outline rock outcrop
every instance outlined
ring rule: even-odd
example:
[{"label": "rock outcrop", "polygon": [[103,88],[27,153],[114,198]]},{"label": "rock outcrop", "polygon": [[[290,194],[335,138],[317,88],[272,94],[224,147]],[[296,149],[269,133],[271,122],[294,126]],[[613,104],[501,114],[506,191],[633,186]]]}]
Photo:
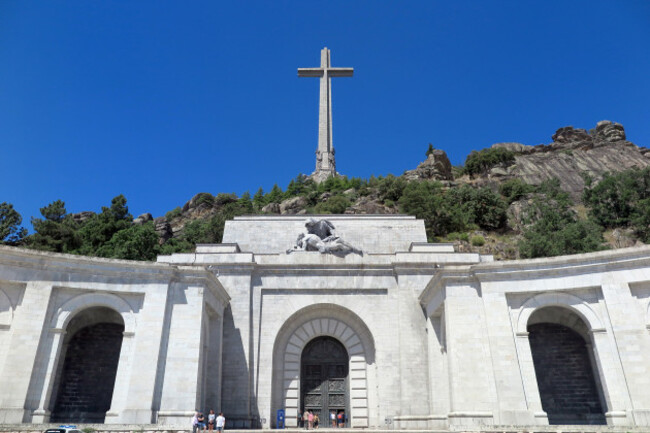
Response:
[{"label": "rock outcrop", "polygon": [[452,166],[444,150],[434,149],[429,154],[426,160],[419,164],[417,168],[413,170],[406,171],[403,176],[408,180],[438,180],[449,181],[453,180]]},{"label": "rock outcrop", "polygon": [[280,203],[279,207],[279,211],[281,215],[289,215],[302,214],[307,213],[305,209],[308,203],[306,198],[302,196],[297,196],[285,200]]},{"label": "rock outcrop", "polygon": [[133,221],[134,224],[141,225],[153,220],[151,213],[145,213],[140,215],[136,218]]},{"label": "rock outcrop", "polygon": [[515,143],[501,143],[494,146],[507,148],[515,152],[515,163],[508,168],[494,167],[487,175],[485,180],[507,180],[513,178],[519,178],[529,184],[537,185],[548,179],[558,178],[563,189],[571,194],[574,199],[579,198],[584,188],[583,174],[587,174],[596,180],[601,179],[604,173],[621,171],[633,168],[644,168],[650,165],[650,153],[648,149],[640,148],[627,140],[623,126],[610,121],[600,121],[591,132],[569,126],[558,129],[552,137],[553,142],[547,145],[526,146]]},{"label": "rock outcrop", "polygon": [[159,241],[161,245],[169,239],[173,237],[173,232],[172,227],[165,217],[158,217],[154,219],[154,226],[156,233],[161,237]]},{"label": "rock outcrop", "polygon": [[395,206],[391,207],[387,206],[381,203],[376,199],[372,197],[364,196],[366,197],[361,197],[351,206],[346,209],[345,214],[394,214],[398,213],[398,209]]},{"label": "rock outcrop", "polygon": [[261,208],[262,213],[267,214],[280,214],[280,205],[277,203],[270,203]]}]

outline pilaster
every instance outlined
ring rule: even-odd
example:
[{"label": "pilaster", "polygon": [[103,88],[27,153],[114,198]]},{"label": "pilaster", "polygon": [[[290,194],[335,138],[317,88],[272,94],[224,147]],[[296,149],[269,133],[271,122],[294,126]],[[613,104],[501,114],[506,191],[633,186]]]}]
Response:
[{"label": "pilaster", "polygon": [[492,366],[493,362],[488,342],[486,327],[486,319],[482,301],[480,297],[478,284],[468,282],[446,286],[447,296],[445,303],[445,324],[449,365],[451,404],[451,410],[448,416],[450,425],[494,424],[494,410],[497,405],[496,393]]},{"label": "pilaster", "polygon": [[31,414],[25,409],[28,391],[32,376],[32,369],[35,364],[38,349],[52,291],[51,283],[35,281],[26,284],[21,304],[16,308],[12,325],[12,334],[9,346],[9,353],[7,353],[0,383],[0,423],[11,424],[31,421]]},{"label": "pilaster", "polygon": [[191,417],[196,409],[204,410],[201,405],[201,361],[205,354],[201,351],[205,335],[203,331],[204,307],[203,298],[205,288],[199,285],[190,285],[182,283],[176,283],[172,285],[170,296],[171,311],[167,349],[165,356],[165,368],[158,422],[166,424],[181,424]]},{"label": "pilaster", "polygon": [[[502,425],[531,425],[544,423],[545,416],[542,420],[535,416],[535,411],[539,412],[542,408],[531,409],[527,407],[522,374],[512,374],[520,370],[515,342],[505,293],[488,293],[484,290],[482,295],[484,306],[487,332],[488,336],[498,403],[498,411],[495,422]],[[528,344],[527,337],[524,344]]]}]

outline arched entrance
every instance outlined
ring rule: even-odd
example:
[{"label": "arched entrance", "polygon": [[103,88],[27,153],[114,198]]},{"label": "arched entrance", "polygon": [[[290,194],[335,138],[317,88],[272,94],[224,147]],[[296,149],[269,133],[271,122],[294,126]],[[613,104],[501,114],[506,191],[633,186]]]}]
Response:
[{"label": "arched entrance", "polygon": [[274,417],[277,409],[284,409],[286,414],[286,427],[295,427],[299,425],[299,418],[305,406],[301,397],[303,391],[302,380],[302,356],[308,344],[319,338],[330,337],[344,347],[348,359],[347,370],[349,374],[347,389],[350,389],[347,405],[348,426],[362,428],[375,427],[368,422],[374,414],[368,400],[377,396],[370,394],[376,390],[374,372],[367,367],[375,363],[375,348],[373,336],[361,318],[349,309],[331,303],[319,303],[310,305],[298,310],[289,317],[278,332],[273,351],[273,362],[272,403],[269,414]]},{"label": "arched entrance", "polygon": [[50,419],[53,423],[66,422],[104,423],[106,412],[110,409],[124,331],[124,322],[121,315],[114,310],[104,307],[94,307],[82,311],[72,319],[66,329],[66,336],[62,349],[63,361],[57,373],[54,404]]},{"label": "arched entrance", "polygon": [[309,410],[319,417],[322,426],[329,425],[329,412],[349,414],[348,372],[349,356],[344,346],[338,341],[331,337],[319,337],[310,341],[303,350],[301,357],[301,392],[302,412]]},{"label": "arched entrance", "polygon": [[545,307],[534,312],[528,322],[529,341],[543,410],[547,413],[549,424],[553,425],[564,424],[576,424],[580,425],[607,424],[603,409],[605,405],[595,369],[591,341],[587,326],[579,316],[567,309],[559,307]]}]

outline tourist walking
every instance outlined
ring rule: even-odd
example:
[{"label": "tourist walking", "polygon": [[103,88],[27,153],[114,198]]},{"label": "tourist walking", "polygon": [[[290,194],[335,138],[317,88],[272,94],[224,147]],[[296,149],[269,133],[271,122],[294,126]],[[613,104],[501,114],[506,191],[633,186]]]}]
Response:
[{"label": "tourist walking", "polygon": [[309,429],[313,429],[314,424],[314,415],[312,411],[310,409],[308,418],[309,422]]},{"label": "tourist walking", "polygon": [[303,419],[303,425],[305,429],[309,429],[309,412],[306,408],[305,410],[302,417]]},{"label": "tourist walking", "polygon": [[216,419],[216,428],[219,433],[222,433],[224,428],[225,428],[225,417],[224,417],[222,412],[220,412],[218,417]]},{"label": "tourist walking", "polygon": [[336,414],[334,410],[330,411],[330,423],[332,428],[335,428],[336,426]]},{"label": "tourist walking", "polygon": [[319,428],[319,418],[318,414],[314,414],[314,428],[317,429]]}]

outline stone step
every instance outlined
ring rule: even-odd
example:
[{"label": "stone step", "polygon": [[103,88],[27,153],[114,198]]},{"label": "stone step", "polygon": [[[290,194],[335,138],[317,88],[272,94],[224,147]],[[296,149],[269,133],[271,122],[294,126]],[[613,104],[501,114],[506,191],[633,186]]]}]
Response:
[{"label": "stone step", "polygon": [[[551,426],[484,426],[484,428],[465,428],[461,426],[454,426],[449,430],[422,430],[359,428],[322,428],[309,430],[310,432],[337,433],[350,433],[362,431],[377,433],[460,433],[466,432],[477,433],[629,433],[650,433],[650,427],[635,427],[596,425],[555,425]],[[95,433],[192,433],[191,429],[184,426],[142,425],[131,424],[127,425],[119,424],[86,424],[76,423],[77,429],[91,431]],[[0,424],[0,433],[21,433],[44,432],[47,428],[57,428],[60,424]],[[277,429],[226,429],[224,433],[271,433]],[[288,428],[283,430],[283,433],[304,433],[308,430],[302,428]]]}]

